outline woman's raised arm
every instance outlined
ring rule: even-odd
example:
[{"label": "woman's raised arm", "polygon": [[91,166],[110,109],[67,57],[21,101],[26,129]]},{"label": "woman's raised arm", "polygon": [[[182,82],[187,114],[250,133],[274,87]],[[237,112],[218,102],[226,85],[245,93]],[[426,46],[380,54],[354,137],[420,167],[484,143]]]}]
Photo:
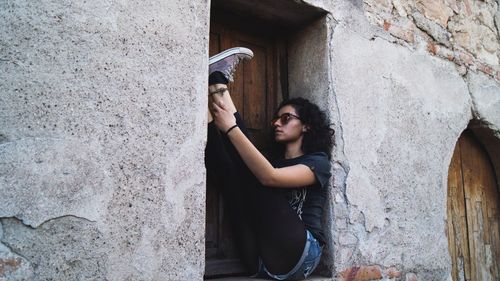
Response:
[{"label": "woman's raised arm", "polygon": [[[261,183],[266,186],[271,187],[294,188],[312,185],[316,182],[315,175],[307,165],[300,164],[282,168],[274,168],[270,163],[250,141],[237,126],[229,132],[228,136],[243,160],[247,166]],[[220,101],[212,104],[213,116],[217,127],[224,132],[235,125],[236,121],[233,113],[226,109],[225,105]]]}]

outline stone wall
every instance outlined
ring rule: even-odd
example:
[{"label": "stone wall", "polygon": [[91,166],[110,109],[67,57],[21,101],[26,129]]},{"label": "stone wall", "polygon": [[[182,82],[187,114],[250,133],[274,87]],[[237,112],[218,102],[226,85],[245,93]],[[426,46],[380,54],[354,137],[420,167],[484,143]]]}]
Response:
[{"label": "stone wall", "polygon": [[499,60],[500,56],[500,15],[499,2],[494,0],[363,0],[365,13],[370,22],[382,27],[397,39],[400,43],[415,46],[423,42],[427,42],[429,51],[433,54],[452,61],[461,66],[460,72],[465,73],[467,68],[485,73],[500,80]]},{"label": "stone wall", "polygon": [[335,1],[330,8],[336,23],[330,40],[333,86],[338,108],[337,131],[340,147],[337,147],[337,159],[343,169],[335,174],[344,183],[334,179],[332,196],[334,223],[331,229],[334,252],[333,276],[341,280],[451,280],[450,272],[451,264],[445,232],[447,177],[450,160],[458,137],[471,121],[482,124],[475,130],[484,132],[482,140],[493,159],[497,175],[500,169],[498,153],[500,142],[500,88],[498,68],[498,3],[491,1],[372,1]]}]

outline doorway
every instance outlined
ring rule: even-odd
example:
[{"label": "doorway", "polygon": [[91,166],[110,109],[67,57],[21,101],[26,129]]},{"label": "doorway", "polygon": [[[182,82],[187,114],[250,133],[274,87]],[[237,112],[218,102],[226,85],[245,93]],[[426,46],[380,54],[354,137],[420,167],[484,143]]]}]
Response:
[{"label": "doorway", "polygon": [[494,170],[487,152],[475,137],[472,131],[466,130],[460,137],[455,148],[449,169],[448,180],[447,232],[450,254],[452,261],[452,276],[454,281],[462,280],[471,281],[500,280],[500,195],[498,182],[495,177]]},{"label": "doorway", "polygon": [[[326,22],[326,11],[303,2],[290,0],[262,0],[257,2],[240,0],[212,0],[210,18],[209,56],[229,48],[239,46],[250,48],[254,53],[254,58],[240,65],[234,75],[234,82],[228,86],[233,99],[251,133],[251,140],[261,152],[266,153],[270,129],[269,122],[280,101],[291,96],[301,95],[319,103],[317,93],[328,93],[329,86],[324,76],[330,73],[326,64],[328,39],[324,35],[328,29]],[[206,249],[205,278],[232,275],[239,275],[245,273],[240,261],[232,238],[227,216],[221,196],[217,191],[217,178],[207,175],[206,238]],[[303,78],[304,70],[308,70],[308,80]],[[304,62],[314,67],[305,69]],[[320,81],[312,84],[311,80]],[[293,82],[289,83],[289,77]]]},{"label": "doorway", "polygon": [[[265,153],[267,140],[269,136],[269,121],[283,95],[276,84],[279,75],[277,55],[282,51],[279,39],[257,34],[232,24],[227,24],[213,20],[211,26],[209,44],[209,52],[210,56],[232,47],[246,47],[252,50],[254,54],[253,59],[244,61],[238,68],[234,75],[234,82],[228,85],[232,98],[251,134],[251,140],[261,152]],[[244,273],[244,269],[240,262],[231,234],[228,215],[225,211],[221,196],[217,190],[218,180],[210,175],[207,179],[206,239],[206,262],[205,277]]]}]

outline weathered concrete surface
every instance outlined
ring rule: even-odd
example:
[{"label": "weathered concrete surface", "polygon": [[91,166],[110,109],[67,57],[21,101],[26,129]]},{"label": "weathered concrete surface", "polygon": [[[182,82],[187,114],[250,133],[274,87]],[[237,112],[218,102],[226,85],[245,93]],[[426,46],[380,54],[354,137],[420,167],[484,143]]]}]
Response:
[{"label": "weathered concrete surface", "polygon": [[[29,280],[106,280],[106,242],[94,223],[74,217],[63,217],[46,222],[34,229],[25,225],[16,219],[1,219],[4,230],[3,236],[0,241],[7,246],[15,253],[21,256],[23,266],[28,260],[30,268],[34,273]],[[7,274],[13,281],[16,277],[20,279],[29,277],[18,274],[18,276]]]},{"label": "weathered concrete surface", "polygon": [[466,84],[457,72],[453,64],[431,57],[424,51],[415,52],[377,38],[371,40],[351,31],[350,26],[340,23],[333,34],[333,70],[334,90],[337,97],[343,134],[345,155],[349,168],[346,184],[346,203],[341,197],[337,198],[334,210],[346,208],[347,226],[339,219],[340,227],[344,228],[339,238],[336,259],[337,270],[356,264],[377,264],[386,267],[397,265],[404,271],[415,271],[422,280],[444,280],[448,277],[450,264],[445,230],[447,171],[456,140],[471,118],[471,101]]},{"label": "weathered concrete surface", "polygon": [[485,75],[471,72],[467,76],[467,81],[471,95],[473,104],[473,113],[475,117],[475,121],[472,127],[474,132],[487,151],[493,164],[497,180],[500,179],[500,93],[500,83],[493,80]]},{"label": "weathered concrete surface", "polygon": [[112,189],[110,178],[106,173],[108,166],[100,153],[101,147],[97,143],[93,145],[74,140],[43,137],[27,137],[14,140],[9,140],[1,144],[0,155],[1,162],[0,167],[0,182],[2,190],[0,217],[8,217],[15,216],[23,221],[27,225],[37,227],[43,222],[52,218],[70,214],[96,221],[105,210],[106,205],[110,198]]},{"label": "weathered concrete surface", "polygon": [[[201,280],[204,272],[204,236],[205,184],[203,151],[206,135],[205,113],[209,7],[207,2],[139,1],[120,1],[76,2],[46,0],[37,2],[7,1],[0,2],[0,98],[0,216],[21,219],[2,219],[3,228],[2,249],[7,245],[12,251],[1,250],[1,260],[17,255],[23,255],[22,263],[32,267],[35,280],[56,277],[66,280]],[[26,271],[7,278],[29,278],[31,270]]]},{"label": "weathered concrete surface", "polygon": [[33,271],[30,265],[27,260],[16,254],[11,251],[4,245],[0,243],[0,280],[10,281],[27,279],[28,280],[32,279]]},{"label": "weathered concrete surface", "polygon": [[473,112],[477,120],[485,123],[491,130],[495,132],[496,136],[500,139],[500,83],[495,81],[483,74],[471,72],[469,72],[467,76],[467,80],[473,103]]},{"label": "weathered concrete surface", "polygon": [[[23,278],[30,279],[32,276],[32,268],[28,261],[24,258],[18,254],[14,253],[6,246],[0,243],[0,280],[22,280]],[[0,242],[3,237],[3,228],[0,222]]]}]

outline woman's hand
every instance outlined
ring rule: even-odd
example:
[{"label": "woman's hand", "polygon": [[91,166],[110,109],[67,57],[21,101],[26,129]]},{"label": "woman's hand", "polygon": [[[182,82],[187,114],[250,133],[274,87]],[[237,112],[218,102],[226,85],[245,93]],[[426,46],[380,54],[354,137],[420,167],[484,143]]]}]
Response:
[{"label": "woman's hand", "polygon": [[230,128],[236,124],[236,119],[234,115],[234,114],[229,111],[228,111],[226,107],[222,101],[217,101],[212,103],[212,115],[214,119],[216,126],[223,132],[225,132]]}]

